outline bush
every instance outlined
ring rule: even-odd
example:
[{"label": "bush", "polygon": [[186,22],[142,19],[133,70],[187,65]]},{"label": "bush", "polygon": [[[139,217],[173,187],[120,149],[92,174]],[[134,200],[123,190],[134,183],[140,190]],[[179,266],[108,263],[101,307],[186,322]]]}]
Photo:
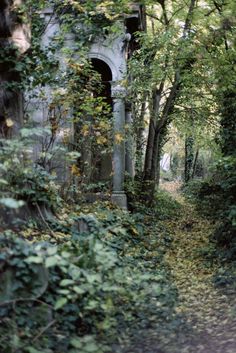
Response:
[{"label": "bush", "polygon": [[177,218],[180,214],[181,210],[181,205],[166,191],[162,190],[158,190],[156,194],[156,206],[155,211],[158,219],[162,220],[167,219],[173,219]]},{"label": "bush", "polygon": [[[74,225],[65,224],[64,228],[70,236],[66,235],[64,241],[57,245],[44,242],[29,243],[18,235],[7,232],[1,235],[0,275],[1,279],[0,298],[0,321],[5,324],[0,326],[0,350],[7,353],[13,351],[35,353],[67,352],[72,353],[101,352],[112,351],[111,345],[117,342],[118,338],[131,331],[152,326],[157,320],[170,318],[175,303],[176,293],[175,288],[171,286],[165,269],[153,263],[153,246],[147,247],[147,238],[138,222],[143,216],[137,215],[133,218],[127,213],[117,210],[112,211],[104,209],[96,210],[97,218],[91,215],[74,216]],[[82,221],[88,222],[88,228],[83,233],[79,232],[78,224]]]},{"label": "bush", "polygon": [[146,195],[140,191],[142,188],[142,182],[139,180],[128,180],[126,183],[126,191],[128,198],[129,209],[135,212],[152,215],[154,216],[156,220],[162,220],[167,219],[172,217],[176,219],[180,213],[181,206],[167,191],[159,189],[156,191],[154,201],[152,207],[151,207],[145,203]]},{"label": "bush", "polygon": [[[45,204],[50,208],[56,208],[60,203],[61,199],[58,194],[59,188],[55,182],[56,177],[49,174],[45,169],[38,165],[35,165],[32,160],[32,150],[30,146],[35,142],[27,137],[21,137],[8,140],[4,139],[0,140],[1,147],[0,152],[1,163],[0,164],[0,196],[3,198],[11,197],[17,200],[22,200],[29,204],[29,205],[38,203]],[[39,130],[41,134],[43,131]],[[23,129],[28,131],[29,129]]]},{"label": "bush", "polygon": [[236,157],[230,156],[221,159],[217,164],[215,169],[216,171],[213,177],[207,181],[188,183],[184,190],[190,199],[197,204],[199,211],[213,220],[219,222],[219,225],[214,233],[213,238],[220,247],[225,248],[229,259],[235,259],[236,253]]}]

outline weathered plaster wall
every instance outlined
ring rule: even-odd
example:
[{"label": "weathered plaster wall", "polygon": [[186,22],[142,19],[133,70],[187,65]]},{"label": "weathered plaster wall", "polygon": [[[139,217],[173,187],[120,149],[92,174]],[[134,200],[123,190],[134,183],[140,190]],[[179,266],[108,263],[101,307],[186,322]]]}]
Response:
[{"label": "weathered plaster wall", "polygon": [[[52,105],[55,87],[49,85],[45,85],[34,89],[34,92],[30,91],[25,93],[28,102],[27,109],[27,114],[30,116],[35,127],[49,128],[47,129],[53,133],[46,133],[42,138],[38,137],[35,141],[33,148],[33,154],[32,158],[38,163],[45,167],[48,171],[56,173],[59,182],[64,183],[68,178],[68,167],[65,161],[64,154],[60,151],[60,147],[63,147],[63,140],[72,134],[72,127],[70,122],[58,107],[52,108]],[[52,41],[60,34],[60,27],[59,22],[52,9],[51,8],[47,8],[42,11],[40,16],[44,22],[45,26],[45,30],[42,35],[41,44],[42,49],[49,53]],[[62,69],[65,65],[63,53],[59,52],[54,54],[58,60]],[[43,151],[47,151],[48,157],[51,153],[52,158],[43,158]],[[51,130],[53,122],[56,122],[57,127],[56,131]],[[64,117],[59,120],[58,122],[58,117],[63,115]]]}]

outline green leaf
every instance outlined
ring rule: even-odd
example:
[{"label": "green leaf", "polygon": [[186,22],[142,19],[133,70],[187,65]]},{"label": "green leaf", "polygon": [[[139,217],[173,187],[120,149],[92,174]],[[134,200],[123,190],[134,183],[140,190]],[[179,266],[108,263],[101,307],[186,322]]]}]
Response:
[{"label": "green leaf", "polygon": [[70,290],[66,289],[59,289],[58,292],[59,293],[63,295],[67,295],[66,296],[70,294]]},{"label": "green leaf", "polygon": [[25,261],[25,262],[30,263],[32,263],[39,264],[43,262],[43,258],[39,256],[32,256],[28,257]]},{"label": "green leaf", "polygon": [[97,352],[98,348],[96,344],[92,342],[87,344],[86,344],[84,348],[85,351],[88,352],[92,352],[90,353],[94,352]]},{"label": "green leaf", "polygon": [[8,185],[8,182],[6,180],[2,179],[0,179],[0,184],[7,185]]},{"label": "green leaf", "polygon": [[1,204],[5,206],[10,208],[17,209],[23,206],[25,203],[24,201],[20,200],[19,201],[12,198],[1,198],[0,201]]},{"label": "green leaf", "polygon": [[102,280],[101,275],[99,274],[86,274],[86,276],[88,283],[101,282]]},{"label": "green leaf", "polygon": [[48,255],[50,255],[51,256],[56,254],[57,252],[57,246],[51,246],[53,247],[49,247],[47,250]]},{"label": "green leaf", "polygon": [[27,351],[30,353],[46,353],[44,352],[40,350],[40,351],[32,347],[27,347]]},{"label": "green leaf", "polygon": [[83,294],[87,291],[81,287],[77,286],[73,286],[73,290],[78,294]]},{"label": "green leaf", "polygon": [[68,300],[67,298],[63,297],[62,297],[58,299],[54,307],[55,310],[59,310],[60,309],[66,304],[67,304]]},{"label": "green leaf", "polygon": [[39,127],[35,128],[22,128],[20,131],[21,135],[23,138],[27,138],[31,136],[37,136],[39,137],[47,135],[45,134],[50,134],[50,132],[51,132],[49,128],[44,128]]},{"label": "green leaf", "polygon": [[90,310],[97,308],[99,304],[98,301],[94,300],[90,300],[88,303],[87,307],[86,308]]},{"label": "green leaf", "polygon": [[55,256],[50,256],[52,257],[48,257],[45,262],[46,269],[47,268],[52,267],[56,265],[58,262],[58,258]]},{"label": "green leaf", "polygon": [[65,258],[69,258],[71,255],[69,252],[63,251],[62,250],[61,256]]},{"label": "green leaf", "polygon": [[82,344],[80,339],[79,338],[75,338],[71,340],[70,343],[74,348],[82,348]]},{"label": "green leaf", "polygon": [[69,279],[65,279],[60,282],[60,286],[64,286],[63,287],[73,284],[74,284],[74,280]]}]

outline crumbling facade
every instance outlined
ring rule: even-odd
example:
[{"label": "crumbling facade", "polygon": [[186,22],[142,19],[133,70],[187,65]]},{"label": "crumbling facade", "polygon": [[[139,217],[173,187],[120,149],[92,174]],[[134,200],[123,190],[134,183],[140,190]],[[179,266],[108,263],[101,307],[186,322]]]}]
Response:
[{"label": "crumbling facade", "polygon": [[[113,38],[97,38],[92,44],[88,55],[91,60],[94,69],[100,73],[103,82],[106,86],[106,93],[110,102],[112,107],[114,136],[119,135],[124,137],[118,141],[114,138],[112,156],[108,156],[102,161],[101,174],[105,178],[111,175],[113,179],[112,196],[112,201],[123,208],[127,208],[127,201],[124,189],[124,179],[126,171],[132,178],[134,174],[133,155],[133,146],[131,137],[125,136],[126,132],[125,126],[132,124],[132,116],[130,106],[126,99],[126,88],[122,85],[127,73],[127,61],[137,47],[137,43],[135,39],[134,33],[145,26],[144,21],[142,7],[138,5],[133,5],[129,14],[121,16],[118,20],[124,32]],[[12,1],[0,1],[0,29],[1,45],[6,47],[6,42],[13,42],[19,50],[14,54],[16,58],[23,54],[30,47],[30,41],[29,28],[22,23],[18,23],[16,17],[12,22],[13,14],[9,17],[9,6],[12,5]],[[18,91],[8,91],[1,88],[0,96],[0,109],[1,129],[2,129],[7,116],[12,116],[15,122],[13,127],[19,129],[22,124],[22,93]],[[51,39],[60,32],[60,24],[52,9],[49,8],[42,11],[41,16],[47,25],[42,38],[42,45],[47,46]],[[36,101],[31,101],[30,112],[34,122],[40,124],[45,118],[45,110],[44,105]],[[1,86],[6,81],[17,81],[19,78],[13,68],[0,64],[0,78]],[[69,32],[65,44],[69,48],[73,48],[73,36]],[[70,129],[71,135],[73,135],[73,127],[68,122],[66,129]],[[50,96],[50,87],[45,87],[46,95]],[[15,0],[15,5],[20,4],[20,0]],[[35,150],[37,155],[37,143],[35,143]],[[61,64],[65,64],[62,57]],[[56,139],[60,142],[60,136]],[[60,171],[61,176],[64,171]],[[66,177],[66,170],[64,174]]]}]

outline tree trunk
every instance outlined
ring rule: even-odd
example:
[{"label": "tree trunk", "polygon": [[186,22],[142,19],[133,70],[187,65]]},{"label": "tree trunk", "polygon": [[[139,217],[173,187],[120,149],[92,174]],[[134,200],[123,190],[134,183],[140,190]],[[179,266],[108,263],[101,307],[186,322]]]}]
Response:
[{"label": "tree trunk", "polygon": [[155,151],[157,147],[154,146],[157,144],[157,121],[159,116],[160,110],[160,105],[162,93],[164,86],[164,82],[162,82],[159,88],[160,89],[155,90],[152,92],[151,103],[150,102],[151,109],[148,138],[146,149],[145,161],[144,170],[144,179],[143,177],[144,182],[150,181],[153,180],[152,177],[153,161],[155,157]]},{"label": "tree trunk", "polygon": [[194,161],[194,153],[193,148],[194,144],[194,140],[192,136],[187,136],[185,142],[185,162],[184,179],[185,183],[188,183],[190,181],[192,174],[193,167]]},{"label": "tree trunk", "polygon": [[139,177],[140,177],[141,174],[143,169],[143,153],[144,145],[143,147],[144,129],[144,119],[146,107],[146,102],[143,102],[141,106],[141,110],[140,115],[137,120],[139,121],[137,122],[138,126],[135,135],[135,142],[136,148],[135,157],[136,155],[135,162],[135,175]]},{"label": "tree trunk", "polygon": [[[179,95],[181,87],[181,79],[186,70],[190,71],[194,62],[192,55],[186,57],[186,59],[176,60],[175,67],[175,71],[170,90],[163,95],[166,83],[169,73],[169,59],[167,54],[164,69],[163,78],[158,88],[154,89],[150,98],[150,119],[148,136],[146,150],[142,186],[142,192],[144,201],[146,200],[150,205],[154,200],[155,189],[159,182],[160,172],[159,168],[161,152],[168,125],[171,120],[171,115],[174,109],[176,101]],[[183,44],[189,40],[189,35],[191,28],[194,9],[197,1],[195,0],[190,0],[189,5],[188,12],[186,17],[182,35]],[[168,31],[169,22],[167,16],[164,2],[162,2],[162,6],[166,30]],[[152,49],[149,56],[154,60],[155,54]],[[182,57],[182,44],[179,47],[179,56]]]},{"label": "tree trunk", "polygon": [[199,154],[199,150],[198,148],[195,154],[193,165],[192,170],[191,179],[194,179],[196,172],[197,163]]}]

